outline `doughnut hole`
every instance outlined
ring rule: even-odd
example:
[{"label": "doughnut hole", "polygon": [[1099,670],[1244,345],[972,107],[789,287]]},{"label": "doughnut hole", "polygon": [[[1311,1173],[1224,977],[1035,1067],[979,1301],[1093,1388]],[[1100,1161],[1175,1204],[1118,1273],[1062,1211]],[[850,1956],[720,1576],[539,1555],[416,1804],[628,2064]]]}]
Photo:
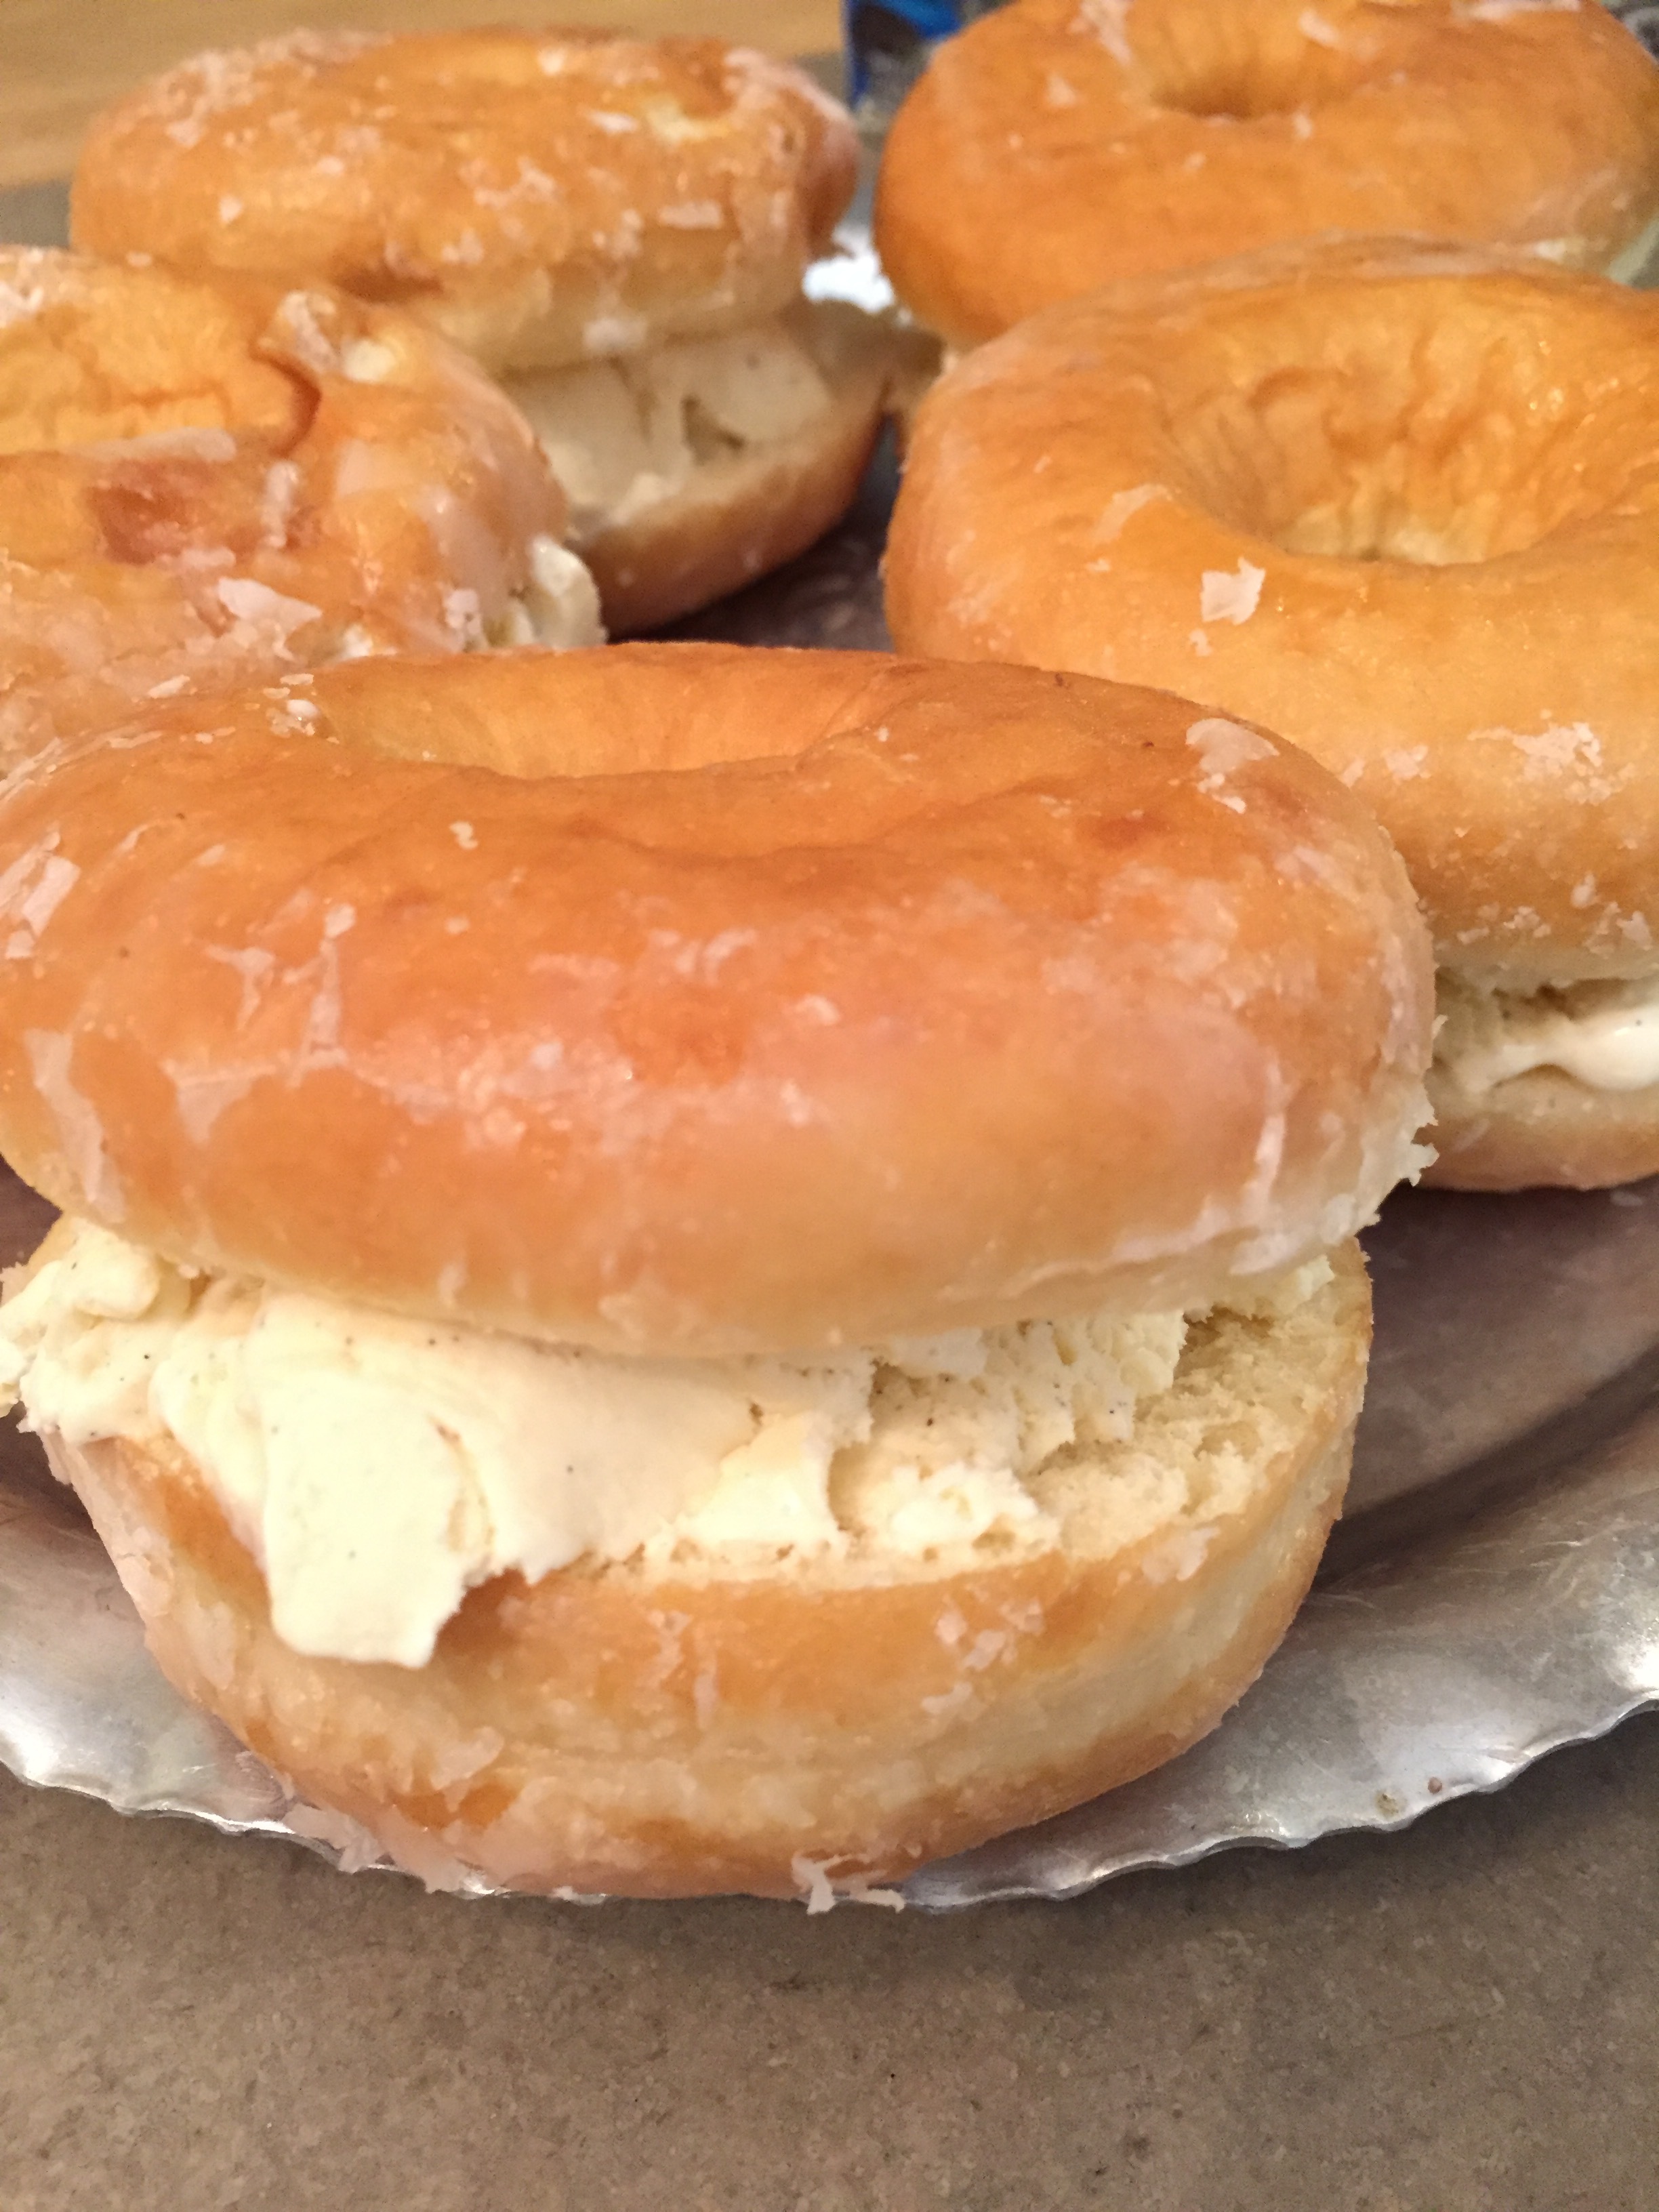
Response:
[{"label": "doughnut hole", "polygon": [[1651,458],[1651,423],[1644,418],[1639,386],[1612,359],[1593,404],[1565,388],[1547,328],[1506,301],[1474,303],[1455,319],[1444,314],[1437,287],[1424,285],[1419,299],[1390,286],[1370,316],[1285,319],[1280,299],[1273,338],[1246,311],[1191,357],[1167,408],[1167,432],[1204,504],[1225,522],[1297,555],[1439,566],[1482,562],[1522,552],[1574,526],[1606,519]]},{"label": "doughnut hole", "polygon": [[1164,0],[1163,5],[1139,0],[1123,26],[1135,64],[1152,100],[1161,107],[1209,121],[1246,121],[1308,112],[1356,93],[1377,65],[1369,41],[1354,40],[1337,46],[1310,35],[1304,25],[1309,20],[1338,38],[1342,0],[1329,9],[1330,21],[1316,9],[1285,9],[1274,18],[1263,10],[1217,7],[1212,0]]}]

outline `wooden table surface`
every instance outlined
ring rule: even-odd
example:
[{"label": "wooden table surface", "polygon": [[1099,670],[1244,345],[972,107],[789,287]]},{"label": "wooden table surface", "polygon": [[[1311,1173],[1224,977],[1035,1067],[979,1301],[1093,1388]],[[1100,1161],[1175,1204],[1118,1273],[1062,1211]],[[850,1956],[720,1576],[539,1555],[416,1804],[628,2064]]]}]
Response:
[{"label": "wooden table surface", "polygon": [[514,20],[596,25],[649,33],[707,32],[792,53],[828,51],[839,44],[838,0],[0,0],[0,188],[69,174],[84,123],[98,108],[144,76],[204,47],[233,46],[300,26],[423,28]]}]

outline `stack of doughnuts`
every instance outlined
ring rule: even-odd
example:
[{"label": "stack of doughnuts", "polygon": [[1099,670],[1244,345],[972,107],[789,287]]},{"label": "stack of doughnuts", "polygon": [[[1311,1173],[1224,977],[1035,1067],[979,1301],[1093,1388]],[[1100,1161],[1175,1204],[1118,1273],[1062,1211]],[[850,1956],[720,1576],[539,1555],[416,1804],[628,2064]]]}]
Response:
[{"label": "stack of doughnuts", "polygon": [[0,277],[0,1151],[63,1214],[0,1305],[0,1385],[88,1507],[168,1676],[291,1781],[334,1839],[445,1886],[635,1894],[855,1894],[1148,1771],[1210,1729],[1254,1679],[1306,1590],[1346,1480],[1370,1329],[1357,1232],[1437,1144],[1443,1182],[1598,1183],[1659,1168],[1659,770],[1651,738],[1659,307],[1592,272],[1636,255],[1659,207],[1659,75],[1610,18],[1567,0],[1018,0],[943,49],[896,126],[879,184],[878,234],[901,297],[963,358],[920,409],[886,572],[894,657],[653,644],[550,653],[611,631],[660,624],[792,556],[848,507],[915,335],[802,293],[854,183],[851,125],[799,71],[715,41],[522,32],[294,37],[184,64],[99,120],[74,187],[79,257],[10,256]]},{"label": "stack of doughnuts", "polygon": [[901,650],[1023,660],[1176,689],[1269,725],[1312,750],[1374,807],[1410,866],[1437,940],[1443,1016],[1432,1082],[1437,1181],[1465,1188],[1613,1184],[1659,1169],[1659,300],[1495,251],[1321,241],[1101,292],[1045,312],[971,356],[936,386],[920,412],[885,571],[890,623]]},{"label": "stack of doughnuts", "polygon": [[430,1881],[637,1894],[854,1893],[1144,1771],[1210,1727],[1260,1668],[1306,1587],[1343,1489],[1365,1365],[1370,1305],[1352,1234],[1414,1159],[1432,1004],[1427,942],[1401,863],[1360,801],[1295,748],[1165,695],[1041,673],[843,655],[659,646],[441,661],[366,660],[221,701],[164,706],[112,738],[62,750],[0,792],[0,886],[20,946],[0,967],[0,1146],[65,1213],[0,1313],[3,1374],[108,1545],[165,1670],[325,1810]]},{"label": "stack of doughnuts", "polygon": [[806,301],[800,281],[853,194],[857,148],[848,117],[799,69],[710,39],[630,40],[594,33],[492,30],[394,37],[301,33],[244,52],[201,56],[120,102],[92,126],[74,185],[76,242],[106,256],[141,252],[173,265],[270,275],[302,269],[368,301],[395,301],[473,353],[529,416],[573,501],[573,543],[593,570],[613,634],[654,626],[749,581],[805,548],[850,505],[907,346],[891,329],[844,303]]},{"label": "stack of doughnuts", "polygon": [[515,411],[462,355],[397,309],[368,306],[321,285],[179,274],[17,248],[0,248],[0,764],[9,765],[54,738],[108,725],[155,698],[252,681],[357,653],[463,648],[491,641],[594,642],[599,634],[592,581],[562,545],[567,502]]},{"label": "stack of doughnuts", "polygon": [[1316,234],[1398,234],[1521,247],[1547,262],[1628,275],[1645,260],[1659,204],[1659,74],[1632,34],[1589,0],[1014,0],[941,47],[895,121],[884,153],[876,205],[876,242],[899,296],[956,347],[981,343],[1042,307],[1114,282],[1210,262]]}]

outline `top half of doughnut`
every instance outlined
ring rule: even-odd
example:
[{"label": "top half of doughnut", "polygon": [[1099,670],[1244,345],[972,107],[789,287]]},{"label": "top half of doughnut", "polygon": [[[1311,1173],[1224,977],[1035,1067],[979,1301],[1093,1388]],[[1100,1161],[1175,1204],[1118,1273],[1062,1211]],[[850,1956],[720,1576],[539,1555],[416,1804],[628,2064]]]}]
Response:
[{"label": "top half of doughnut", "polygon": [[1042,307],[1113,281],[1189,266],[1326,232],[1395,233],[1524,246],[1558,264],[1601,270],[1632,251],[1659,210],[1659,71],[1634,36],[1592,0],[1015,0],[939,49],[889,133],[878,184],[875,231],[885,268],[907,305],[956,344],[979,343]]},{"label": "top half of doughnut", "polygon": [[584,31],[494,29],[392,37],[300,33],[243,51],[199,55],[117,103],[92,125],[75,182],[72,224],[78,246],[106,255],[142,252],[179,265],[322,276],[362,297],[404,303],[496,370],[551,368],[738,326],[774,313],[793,296],[854,190],[857,148],[848,118],[796,67],[709,38],[643,40]]},{"label": "top half of doughnut", "polygon": [[165,706],[112,738],[46,758],[0,789],[0,1151],[56,1201],[179,1259],[408,1311],[628,1352],[707,1356],[858,1343],[1099,1306],[1212,1304],[1237,1279],[1296,1262],[1349,1236],[1413,1161],[1432,1007],[1427,939],[1400,862],[1363,805],[1294,747],[1178,698],[1071,677],[838,653],[661,646],[433,661],[362,660],[259,692]]}]

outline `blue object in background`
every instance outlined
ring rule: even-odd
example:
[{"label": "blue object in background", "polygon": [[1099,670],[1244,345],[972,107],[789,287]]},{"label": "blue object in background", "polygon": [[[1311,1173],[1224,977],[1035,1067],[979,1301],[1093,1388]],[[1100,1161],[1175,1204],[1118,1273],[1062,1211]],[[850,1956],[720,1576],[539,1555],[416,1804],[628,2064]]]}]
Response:
[{"label": "blue object in background", "polygon": [[1652,0],[1607,0],[1613,10],[1644,44],[1650,53],[1659,59],[1659,4],[1652,4]]},{"label": "blue object in background", "polygon": [[843,0],[843,22],[849,99],[862,124],[883,128],[924,67],[933,46],[1000,3],[1003,0]]}]

